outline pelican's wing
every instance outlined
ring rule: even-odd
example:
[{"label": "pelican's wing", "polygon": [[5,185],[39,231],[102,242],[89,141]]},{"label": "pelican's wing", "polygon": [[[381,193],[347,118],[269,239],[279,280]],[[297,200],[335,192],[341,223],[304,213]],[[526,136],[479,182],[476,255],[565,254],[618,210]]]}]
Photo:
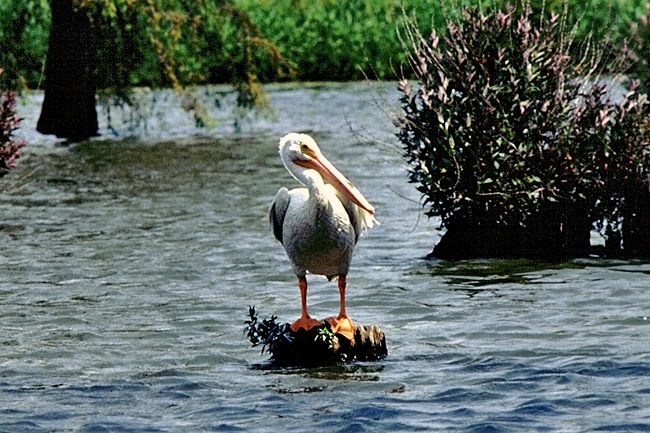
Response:
[{"label": "pelican's wing", "polygon": [[269,221],[276,239],[281,243],[283,242],[283,226],[285,217],[290,201],[290,195],[288,189],[283,187],[278,190],[269,210]]},{"label": "pelican's wing", "polygon": [[362,233],[368,228],[372,228],[375,224],[379,225],[379,223],[370,212],[369,212],[350,201],[348,198],[332,186],[332,189],[343,205],[347,213],[351,223],[355,231],[355,242],[357,242]]}]

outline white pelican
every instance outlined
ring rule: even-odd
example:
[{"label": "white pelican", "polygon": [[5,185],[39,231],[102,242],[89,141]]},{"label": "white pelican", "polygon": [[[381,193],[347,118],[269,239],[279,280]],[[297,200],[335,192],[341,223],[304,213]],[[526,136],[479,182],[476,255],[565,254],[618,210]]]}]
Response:
[{"label": "white pelican", "polygon": [[325,158],[314,140],[306,134],[291,133],[280,139],[279,150],[284,166],[305,188],[288,189],[283,187],[279,189],[270,208],[269,217],[275,237],[282,243],[293,266],[301,294],[301,317],[291,325],[293,331],[303,328],[307,330],[323,323],[310,317],[307,308],[307,272],[326,276],[330,280],[338,277],[338,286],[340,294],[340,311],[338,317],[325,319],[330,325],[334,333],[340,333],[350,340],[354,339],[354,325],[347,315],[345,305],[346,279],[355,245],[364,229],[372,227],[376,221],[373,216],[374,208],[353,185]]}]

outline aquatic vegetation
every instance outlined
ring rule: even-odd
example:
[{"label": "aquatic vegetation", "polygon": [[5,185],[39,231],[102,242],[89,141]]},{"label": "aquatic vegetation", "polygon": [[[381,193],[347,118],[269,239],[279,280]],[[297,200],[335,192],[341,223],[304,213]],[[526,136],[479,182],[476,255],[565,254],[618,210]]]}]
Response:
[{"label": "aquatic vegetation", "polygon": [[418,86],[412,86],[405,77],[399,83],[403,113],[396,123],[410,169],[409,179],[423,195],[428,216],[439,216],[447,232],[432,254],[441,257],[494,256],[537,256],[556,257],[579,256],[588,254],[592,224],[596,224],[612,241],[609,246],[613,250],[620,249],[621,219],[632,214],[631,203],[648,203],[646,181],[650,165],[650,130],[647,117],[647,96],[637,92],[638,82],[631,82],[618,98],[613,93],[622,87],[616,80],[616,72],[624,70],[630,59],[630,50],[615,51],[604,42],[591,40],[584,44],[577,40],[565,13],[535,20],[530,5],[518,9],[511,6],[487,14],[475,7],[463,9],[462,18],[448,20],[446,35],[435,32],[425,38],[412,21],[405,26],[404,37]]}]

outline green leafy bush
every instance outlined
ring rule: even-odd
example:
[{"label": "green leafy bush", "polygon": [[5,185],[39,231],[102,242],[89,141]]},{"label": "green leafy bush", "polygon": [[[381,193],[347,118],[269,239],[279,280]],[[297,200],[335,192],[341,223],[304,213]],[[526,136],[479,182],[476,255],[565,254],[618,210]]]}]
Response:
[{"label": "green leafy bush", "polygon": [[439,216],[443,227],[451,233],[457,248],[474,248],[472,255],[527,255],[584,254],[589,245],[589,231],[593,223],[618,222],[624,208],[625,185],[647,178],[649,163],[648,130],[643,108],[647,102],[646,96],[636,93],[636,83],[618,103],[610,97],[617,84],[607,73],[623,66],[628,51],[612,56],[606,46],[589,41],[583,45],[576,44],[564,16],[556,14],[533,21],[532,9],[527,5],[519,10],[509,6],[487,14],[476,8],[464,8],[460,21],[449,20],[446,37],[441,38],[435,31],[426,39],[411,22],[405,30],[411,51],[410,64],[419,84],[413,88],[405,78],[399,84],[403,114],[396,122],[410,168],[410,181],[418,184],[430,216]]}]

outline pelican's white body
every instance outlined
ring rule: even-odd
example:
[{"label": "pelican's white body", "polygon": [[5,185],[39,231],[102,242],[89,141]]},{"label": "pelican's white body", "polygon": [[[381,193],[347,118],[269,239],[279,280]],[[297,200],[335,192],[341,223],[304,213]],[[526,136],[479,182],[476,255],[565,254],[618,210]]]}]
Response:
[{"label": "pelican's white body", "polygon": [[[303,134],[289,134],[281,140],[280,151],[284,163],[289,172],[306,187],[289,190],[281,188],[276,195],[270,210],[270,219],[276,236],[283,245],[292,263],[294,272],[299,277],[304,277],[307,272],[326,276],[330,278],[347,275],[356,243],[364,229],[372,226],[375,221],[371,212],[354,203],[348,195],[323,179],[323,175],[316,170],[294,162],[300,155],[292,155],[291,146],[299,150],[299,144],[306,141],[316,150],[321,161],[325,160],[312,138]],[[360,196],[363,202],[367,203],[350,182],[336,171],[337,179],[336,185],[340,183]],[[373,208],[368,203],[366,207]]]},{"label": "pelican's white body", "polygon": [[281,241],[293,266],[294,273],[298,276],[303,276],[308,272],[326,276],[330,278],[340,275],[347,275],[357,237],[356,232],[343,205],[336,195],[333,187],[327,185],[315,196],[310,194],[308,188],[298,188],[288,191],[285,187],[279,191],[274,202],[277,210],[279,202],[288,201],[288,205],[283,219]]}]

